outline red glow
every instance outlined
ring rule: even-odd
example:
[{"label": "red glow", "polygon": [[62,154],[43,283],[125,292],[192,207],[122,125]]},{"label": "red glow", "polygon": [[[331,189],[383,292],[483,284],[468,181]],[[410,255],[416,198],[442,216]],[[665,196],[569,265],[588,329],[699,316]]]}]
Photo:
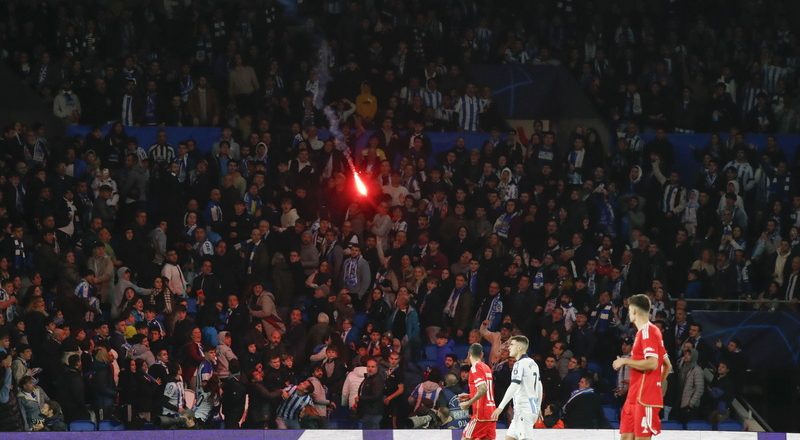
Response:
[{"label": "red glow", "polygon": [[354,176],[356,188],[358,192],[362,197],[366,197],[368,195],[368,191],[366,186],[362,180],[361,179],[358,173],[354,173],[353,176]]}]

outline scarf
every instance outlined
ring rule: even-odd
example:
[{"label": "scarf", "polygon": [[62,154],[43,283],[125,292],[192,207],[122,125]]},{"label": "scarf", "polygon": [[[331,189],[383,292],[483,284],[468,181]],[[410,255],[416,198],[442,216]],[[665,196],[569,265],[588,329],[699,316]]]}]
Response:
[{"label": "scarf", "polygon": [[361,256],[353,258],[349,258],[345,264],[344,271],[344,278],[345,286],[352,289],[356,287],[358,283],[358,264]]},{"label": "scarf", "polygon": [[594,393],[594,391],[592,387],[588,387],[584,389],[579,389],[572,391],[572,392],[569,398],[565,404],[564,403],[563,411],[566,412],[566,409],[571,401],[577,397],[581,395],[592,393]]},{"label": "scarf", "polygon": [[464,292],[465,288],[459,289],[454,289],[449,298],[445,306],[445,313],[450,319],[454,318],[457,306],[460,299],[461,294]]}]

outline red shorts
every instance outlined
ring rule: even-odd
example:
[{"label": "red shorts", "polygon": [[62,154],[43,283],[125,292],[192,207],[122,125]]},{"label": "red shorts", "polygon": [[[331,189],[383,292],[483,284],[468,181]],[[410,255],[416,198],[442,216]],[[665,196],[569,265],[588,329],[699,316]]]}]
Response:
[{"label": "red shorts", "polygon": [[625,403],[622,409],[620,420],[620,434],[624,434],[633,433],[636,438],[650,437],[659,434],[661,430],[661,424],[659,414],[661,408],[655,407],[648,407],[635,403]]},{"label": "red shorts", "polygon": [[462,439],[483,440],[483,439],[490,440],[495,440],[496,436],[496,421],[479,421],[476,419],[471,419],[465,428],[462,434]]}]

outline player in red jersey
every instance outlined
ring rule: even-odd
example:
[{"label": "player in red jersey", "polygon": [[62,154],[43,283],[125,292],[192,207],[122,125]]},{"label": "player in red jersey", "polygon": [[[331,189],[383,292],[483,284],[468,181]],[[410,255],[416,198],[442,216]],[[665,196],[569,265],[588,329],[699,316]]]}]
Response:
[{"label": "player in red jersey", "polygon": [[483,350],[481,344],[475,343],[470,346],[468,359],[471,365],[469,377],[469,394],[463,393],[458,396],[461,401],[460,407],[466,411],[472,405],[472,416],[470,421],[463,431],[462,438],[468,440],[494,440],[496,436],[496,421],[492,420],[492,414],[496,407],[493,395],[493,388],[492,369],[486,364],[482,362]]},{"label": "player in red jersey", "polygon": [[666,390],[666,378],[672,367],[665,349],[660,329],[649,321],[651,303],[648,296],[640,294],[629,297],[629,314],[631,321],[638,329],[630,358],[618,357],[613,363],[613,369],[618,370],[624,366],[630,367],[630,378],[628,394],[620,416],[620,428],[621,440],[643,440],[659,434],[661,430],[659,412],[663,406],[663,396]]}]

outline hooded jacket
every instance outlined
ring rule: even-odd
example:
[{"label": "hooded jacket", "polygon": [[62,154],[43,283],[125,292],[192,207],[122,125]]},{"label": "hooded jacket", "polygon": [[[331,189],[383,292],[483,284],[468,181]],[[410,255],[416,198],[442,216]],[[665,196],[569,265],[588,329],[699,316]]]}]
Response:
[{"label": "hooded jacket", "polygon": [[704,381],[702,369],[697,364],[699,356],[697,349],[691,349],[691,360],[688,362],[683,362],[680,367],[680,374],[682,387],[681,396],[681,408],[689,407],[696,408],[700,407],[700,402],[704,389]]},{"label": "hooded jacket", "polygon": [[264,331],[267,336],[275,330],[285,333],[286,326],[277,314],[277,310],[274,293],[268,291],[264,291],[257,297],[251,298],[249,308],[250,316],[261,319]]},{"label": "hooded jacket", "polygon": [[140,287],[130,281],[124,279],[124,274],[130,269],[124,265],[116,271],[117,277],[117,283],[112,290],[110,299],[112,308],[111,311],[112,317],[115,318],[123,311],[119,309],[120,303],[125,291],[128,287],[133,288],[137,295],[144,296],[149,296],[153,290]]},{"label": "hooded jacket", "polygon": [[222,331],[218,334],[217,357],[216,371],[220,379],[224,379],[230,375],[229,368],[229,362],[232,360],[237,358],[230,346],[226,345],[224,341],[226,336],[231,333],[227,331]]},{"label": "hooded jacket", "polygon": [[366,366],[360,366],[354,368],[346,377],[342,390],[341,405],[350,408],[354,407],[357,400],[355,400],[358,395],[359,388],[365,377],[367,370]]},{"label": "hooded jacket", "polygon": [[131,348],[129,355],[131,359],[143,359],[146,363],[148,367],[153,365],[156,362],[155,357],[150,349],[146,346],[142,344],[134,344]]}]

